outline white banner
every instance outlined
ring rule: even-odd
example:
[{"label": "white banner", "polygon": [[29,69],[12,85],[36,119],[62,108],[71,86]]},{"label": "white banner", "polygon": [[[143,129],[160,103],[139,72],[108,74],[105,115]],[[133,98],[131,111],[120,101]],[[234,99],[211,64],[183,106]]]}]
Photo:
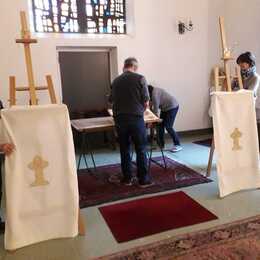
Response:
[{"label": "white banner", "polygon": [[220,195],[222,197],[241,190],[259,188],[260,184],[259,151],[255,109],[253,92],[245,90],[242,90],[237,92],[216,92],[212,94],[212,105],[214,132],[214,137],[217,159],[217,167]]},{"label": "white banner", "polygon": [[56,238],[75,237],[78,233],[78,215],[79,203],[77,177],[74,148],[70,123],[67,109],[65,105],[50,105],[46,106],[16,107],[9,109],[2,110],[2,119],[7,141],[15,144],[15,151],[11,156],[6,157],[5,166],[6,215],[5,248],[9,250],[13,250],[25,246],[42,241]]}]

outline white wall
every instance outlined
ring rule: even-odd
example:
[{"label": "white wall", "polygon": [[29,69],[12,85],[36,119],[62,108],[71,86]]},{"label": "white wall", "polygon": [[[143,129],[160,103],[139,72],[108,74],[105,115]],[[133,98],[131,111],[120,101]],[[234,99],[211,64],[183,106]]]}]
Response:
[{"label": "white wall", "polygon": [[[210,126],[207,112],[209,100],[208,95],[210,70],[219,60],[219,44],[217,18],[222,11],[224,0],[163,0],[159,1],[153,0],[128,0],[133,10],[130,10],[130,23],[133,28],[129,36],[97,36],[77,35],[69,36],[48,34],[40,36],[39,43],[32,48],[33,60],[36,80],[38,84],[44,84],[44,75],[52,74],[57,94],[61,97],[61,86],[57,58],[57,46],[110,46],[117,47],[119,72],[124,59],[129,56],[136,56],[141,63],[140,72],[144,74],[150,83],[166,89],[178,98],[181,107],[177,122],[177,130],[183,130],[202,129]],[[28,0],[2,0],[0,22],[2,28],[0,46],[1,57],[0,74],[0,84],[1,88],[0,97],[6,104],[8,97],[8,75],[15,75],[19,85],[26,85],[26,76],[22,46],[15,44],[13,40],[19,36],[19,10],[28,10]],[[177,19],[191,17],[194,24],[194,31],[183,35],[177,33]],[[47,101],[47,95],[40,97],[42,103]],[[23,102],[22,96],[18,101]]]},{"label": "white wall", "polygon": [[260,67],[260,14],[259,16],[260,8],[260,0],[251,0],[247,1],[241,0],[228,0],[226,4],[226,8],[227,12],[225,17],[227,26],[228,40],[231,46],[237,43],[237,45],[234,50],[234,56],[236,57],[243,52],[247,51],[251,51],[256,55],[258,68]]}]

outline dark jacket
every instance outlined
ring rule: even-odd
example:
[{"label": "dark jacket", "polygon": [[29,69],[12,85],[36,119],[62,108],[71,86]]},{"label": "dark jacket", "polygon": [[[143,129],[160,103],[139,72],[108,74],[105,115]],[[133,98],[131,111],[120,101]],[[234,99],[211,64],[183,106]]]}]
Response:
[{"label": "dark jacket", "polygon": [[144,110],[145,109],[144,105],[149,99],[149,94],[146,79],[142,75],[135,73],[127,71],[122,74],[115,79],[112,84],[111,97],[111,101],[113,105],[113,113],[115,117],[119,115],[132,115],[143,116]]}]

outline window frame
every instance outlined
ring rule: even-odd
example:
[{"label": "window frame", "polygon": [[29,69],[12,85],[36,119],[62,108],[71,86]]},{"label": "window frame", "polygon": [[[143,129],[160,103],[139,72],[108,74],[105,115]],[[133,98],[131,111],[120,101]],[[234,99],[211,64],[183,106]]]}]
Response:
[{"label": "window frame", "polygon": [[[121,35],[127,35],[128,31],[127,30],[127,0],[121,0],[124,2],[122,2],[124,9],[123,16],[118,18],[123,20],[124,20],[124,31],[123,33],[119,32],[113,32],[113,28],[112,27],[112,32],[88,32],[87,21],[88,17],[89,16],[85,15],[85,24],[86,22],[85,30],[81,30],[79,24],[79,30],[78,32],[68,31],[69,32],[63,31],[38,31],[37,28],[36,15],[36,11],[35,0],[30,0],[30,11],[32,15],[31,18],[32,18],[33,26],[32,26],[35,33],[40,34],[56,34],[60,35],[65,34],[65,35],[70,34],[81,35],[79,34],[86,35],[116,35],[120,36]],[[77,2],[81,2],[81,6],[85,0],[76,0]],[[107,20],[110,19],[114,19],[112,15],[111,17],[107,18]],[[79,23],[79,19],[77,19],[78,21],[78,25]],[[86,3],[84,8],[85,10],[86,5]],[[48,0],[49,2],[52,0]],[[59,23],[59,27],[61,26]],[[76,13],[79,14],[79,12]],[[115,18],[117,18],[118,17],[114,17]],[[95,27],[98,28],[98,27],[99,26]]]}]

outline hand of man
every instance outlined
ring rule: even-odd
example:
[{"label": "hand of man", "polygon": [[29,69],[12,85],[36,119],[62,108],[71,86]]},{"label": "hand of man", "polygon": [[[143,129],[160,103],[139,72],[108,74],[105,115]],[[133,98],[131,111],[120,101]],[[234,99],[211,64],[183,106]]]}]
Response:
[{"label": "hand of man", "polygon": [[145,110],[149,108],[149,101],[145,102],[144,106]]},{"label": "hand of man", "polygon": [[8,144],[4,144],[0,145],[0,150],[4,152],[4,154],[8,156],[12,153],[15,148],[13,144],[6,143]]}]

